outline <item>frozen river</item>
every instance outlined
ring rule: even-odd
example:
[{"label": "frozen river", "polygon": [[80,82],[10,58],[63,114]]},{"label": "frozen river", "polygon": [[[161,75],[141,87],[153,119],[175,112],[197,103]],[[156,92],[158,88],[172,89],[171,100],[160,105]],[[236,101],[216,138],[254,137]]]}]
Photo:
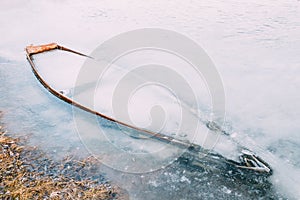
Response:
[{"label": "frozen river", "polygon": [[[1,1],[0,8],[1,40],[0,45],[0,110],[4,112],[4,120],[10,131],[22,136],[25,132],[30,134],[30,142],[41,147],[53,157],[60,157],[77,151],[81,156],[90,154],[81,144],[77,133],[71,106],[60,101],[45,90],[35,78],[25,57],[24,48],[30,44],[41,44],[55,42],[88,54],[103,42],[120,33],[142,28],[159,28],[171,30],[180,33],[197,42],[206,52],[214,63],[221,77],[225,92],[227,129],[236,133],[235,139],[260,155],[273,167],[274,173],[263,186],[243,182],[239,186],[238,181],[220,174],[209,174],[186,169],[178,164],[173,165],[167,169],[145,174],[130,174],[119,172],[103,167],[108,176],[128,191],[132,199],[168,199],[238,199],[269,198],[300,199],[300,120],[300,55],[300,2],[295,0],[279,1],[264,0],[259,2],[217,1],[188,1],[160,1],[146,2],[125,0],[127,1],[91,1],[87,3],[79,1],[26,2],[20,1]],[[83,113],[82,118],[90,117]]]}]

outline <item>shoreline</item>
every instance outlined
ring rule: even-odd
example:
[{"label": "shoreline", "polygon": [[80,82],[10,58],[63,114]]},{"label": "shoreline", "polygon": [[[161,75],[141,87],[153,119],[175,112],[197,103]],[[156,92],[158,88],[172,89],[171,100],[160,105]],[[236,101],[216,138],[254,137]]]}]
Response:
[{"label": "shoreline", "polygon": [[47,157],[45,153],[37,148],[26,145],[26,140],[10,136],[6,131],[1,122],[2,111],[0,113],[0,199],[86,199],[127,199],[124,191],[116,185],[112,185],[103,174],[100,173],[95,170],[101,163],[93,157],[89,157],[83,160],[76,160],[76,158],[69,156],[59,161],[55,161]]}]

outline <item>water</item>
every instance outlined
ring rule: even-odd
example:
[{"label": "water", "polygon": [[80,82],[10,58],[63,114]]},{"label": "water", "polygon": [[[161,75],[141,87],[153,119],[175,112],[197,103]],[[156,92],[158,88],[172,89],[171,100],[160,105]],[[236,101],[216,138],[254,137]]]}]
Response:
[{"label": "water", "polygon": [[124,174],[106,169],[106,173],[122,186],[129,191],[132,199],[154,199],[159,194],[163,199],[230,198],[243,199],[257,196],[280,198],[299,199],[299,180],[300,175],[299,160],[300,139],[299,135],[300,97],[298,93],[300,86],[299,72],[300,68],[300,46],[299,1],[266,1],[256,2],[216,1],[202,2],[192,1],[188,3],[179,1],[143,2],[129,0],[121,3],[116,1],[97,1],[86,3],[73,1],[55,2],[1,2],[0,11],[1,34],[0,53],[0,68],[1,96],[0,110],[4,111],[9,131],[22,135],[29,133],[31,137],[30,142],[43,148],[56,158],[78,150],[83,156],[88,153],[80,142],[73,119],[71,107],[52,96],[36,81],[25,58],[23,50],[29,43],[37,44],[55,42],[82,52],[89,53],[102,42],[117,34],[138,28],[155,27],[173,30],[186,35],[200,44],[213,60],[222,78],[226,96],[226,117],[229,129],[237,133],[235,139],[249,147],[267,160],[275,170],[270,180],[272,184],[271,189],[262,188],[257,189],[252,184],[239,186],[231,182],[232,178],[227,178],[219,174],[208,175],[203,172],[194,172],[175,165],[162,171],[143,175]]}]

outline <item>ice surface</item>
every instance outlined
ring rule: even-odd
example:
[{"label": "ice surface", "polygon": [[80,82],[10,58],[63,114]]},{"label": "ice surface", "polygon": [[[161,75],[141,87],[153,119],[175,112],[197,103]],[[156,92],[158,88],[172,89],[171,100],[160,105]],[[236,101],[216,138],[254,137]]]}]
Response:
[{"label": "ice surface", "polygon": [[[250,199],[255,197],[280,196],[276,191],[291,199],[299,199],[299,158],[298,154],[300,143],[299,129],[300,101],[300,73],[299,2],[291,0],[285,1],[276,1],[264,0],[259,2],[215,1],[204,2],[164,1],[143,2],[130,0],[121,2],[117,1],[92,1],[88,2],[76,1],[26,2],[16,1],[1,1],[0,8],[1,41],[0,46],[0,100],[0,109],[6,113],[6,121],[14,132],[22,133],[29,132],[36,136],[32,142],[40,145],[51,151],[58,149],[65,153],[79,146],[72,115],[72,109],[46,92],[35,79],[25,59],[23,48],[28,45],[54,42],[88,54],[102,42],[120,33],[138,28],[155,27],[170,29],[184,34],[199,43],[213,60],[223,80],[226,97],[226,115],[228,128],[236,133],[234,139],[253,150],[270,163],[274,170],[271,180],[275,191],[243,185],[234,184],[234,181],[219,174],[211,175],[200,173],[187,175],[179,168],[168,169],[166,173],[160,172],[140,178],[133,175],[121,175],[115,178],[130,191],[133,199],[147,198],[152,200],[157,194],[164,198],[196,199],[201,198],[229,198]],[[141,117],[143,113],[133,112],[131,120],[146,127],[151,121],[148,115]],[[74,80],[74,76],[68,76],[68,79],[57,79],[53,84],[61,85],[61,90],[66,90]],[[234,150],[229,143],[219,143],[219,150],[230,155]],[[59,74],[45,73],[52,76],[51,79],[65,77],[61,67]],[[74,60],[74,73],[80,68],[78,61]],[[137,97],[144,97],[142,91],[137,91]],[[209,104],[209,98],[205,97],[203,105]],[[150,101],[145,107],[155,104]],[[139,99],[131,99],[132,104]],[[49,60],[53,63],[60,60]],[[191,183],[186,182],[185,176]],[[177,108],[174,103],[174,112]]]}]

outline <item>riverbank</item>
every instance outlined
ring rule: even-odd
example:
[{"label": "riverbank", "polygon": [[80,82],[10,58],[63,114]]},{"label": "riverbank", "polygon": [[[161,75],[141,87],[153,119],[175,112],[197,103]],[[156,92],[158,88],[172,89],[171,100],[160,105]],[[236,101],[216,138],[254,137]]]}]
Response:
[{"label": "riverbank", "polygon": [[[77,160],[69,156],[60,161],[54,161],[49,158],[40,149],[26,145],[26,140],[11,137],[0,124],[0,199],[124,199],[124,195],[121,195],[121,190],[117,187],[108,182],[104,176],[96,172],[97,167],[100,163],[95,159],[91,157],[84,160]],[[1,111],[0,113],[0,121],[1,119]]]}]

